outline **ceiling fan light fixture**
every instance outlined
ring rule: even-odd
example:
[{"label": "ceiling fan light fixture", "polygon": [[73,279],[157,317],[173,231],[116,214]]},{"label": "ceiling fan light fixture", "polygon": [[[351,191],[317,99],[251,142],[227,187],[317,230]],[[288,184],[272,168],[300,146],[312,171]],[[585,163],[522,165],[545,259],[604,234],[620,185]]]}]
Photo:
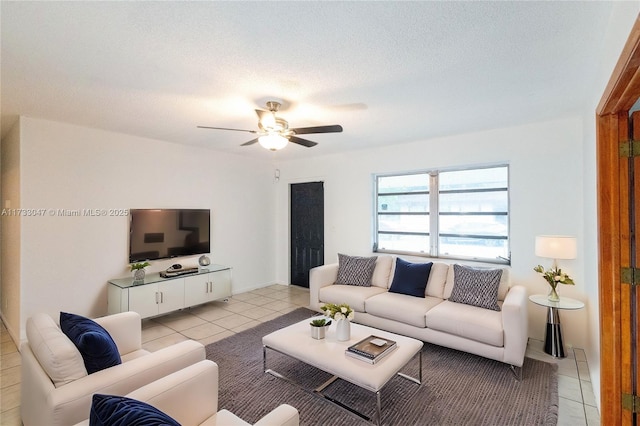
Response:
[{"label": "ceiling fan light fixture", "polygon": [[259,130],[252,130],[222,127],[202,126],[196,126],[199,128],[246,132],[259,135],[262,135],[240,145],[247,146],[258,143],[266,149],[274,151],[284,148],[289,142],[309,148],[317,145],[316,142],[299,137],[299,135],[326,133],[336,133],[344,131],[341,125],[331,125],[304,127],[289,128],[289,123],[284,119],[276,115],[281,105],[276,101],[268,101],[267,106],[268,110],[255,109],[258,119],[258,126]]},{"label": "ceiling fan light fixture", "polygon": [[272,114],[265,114],[259,122],[263,129],[271,129],[275,127],[276,123],[276,119],[275,114],[271,113]]},{"label": "ceiling fan light fixture", "polygon": [[288,143],[288,139],[280,134],[274,133],[273,134],[269,134],[259,137],[258,140],[261,146],[272,151],[280,150],[285,147]]}]

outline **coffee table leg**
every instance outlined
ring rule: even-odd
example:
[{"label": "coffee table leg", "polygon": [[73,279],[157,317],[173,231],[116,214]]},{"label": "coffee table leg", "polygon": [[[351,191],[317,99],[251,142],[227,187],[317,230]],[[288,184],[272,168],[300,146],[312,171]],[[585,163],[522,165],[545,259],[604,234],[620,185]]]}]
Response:
[{"label": "coffee table leg", "polygon": [[266,363],[266,347],[267,346],[263,345],[263,372],[267,372]]},{"label": "coffee table leg", "polygon": [[[284,380],[294,385],[300,389],[308,393],[317,395],[357,415],[362,418],[371,422],[371,418],[370,418],[354,409],[334,399],[323,394],[322,391],[336,380],[339,378],[335,375],[317,388],[313,390],[307,389],[292,380],[273,370],[267,368],[267,354],[266,356],[267,346],[263,344],[263,371],[274,376]],[[421,386],[422,378],[422,350],[418,351],[419,363],[419,377],[418,379],[399,372],[396,374]],[[379,389],[375,394],[376,396],[376,424],[379,426],[382,424],[381,417],[381,393]],[[289,356],[291,355],[283,354]]]},{"label": "coffee table leg", "polygon": [[419,361],[419,378],[417,378],[417,379],[406,374],[398,371],[397,375],[415,383],[419,385],[421,385],[422,381],[422,351],[421,349],[418,353]]}]

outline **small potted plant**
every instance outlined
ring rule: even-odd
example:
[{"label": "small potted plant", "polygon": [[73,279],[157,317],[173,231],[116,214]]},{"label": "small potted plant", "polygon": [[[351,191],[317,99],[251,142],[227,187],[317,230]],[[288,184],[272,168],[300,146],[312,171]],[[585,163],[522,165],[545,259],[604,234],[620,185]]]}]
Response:
[{"label": "small potted plant", "polygon": [[142,262],[134,263],[130,265],[130,269],[134,274],[134,283],[140,283],[144,282],[145,276],[146,274],[144,268],[151,265],[150,264],[149,262],[145,261],[146,262]]},{"label": "small potted plant", "polygon": [[315,339],[321,339],[325,338],[326,330],[331,323],[331,321],[324,318],[317,319],[313,319],[310,323],[311,329],[311,337]]}]

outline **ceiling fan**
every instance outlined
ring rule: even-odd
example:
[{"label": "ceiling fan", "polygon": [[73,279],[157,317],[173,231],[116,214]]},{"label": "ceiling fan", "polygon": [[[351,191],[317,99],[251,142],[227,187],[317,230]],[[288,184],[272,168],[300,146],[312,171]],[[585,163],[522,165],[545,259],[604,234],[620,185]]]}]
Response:
[{"label": "ceiling fan", "polygon": [[258,125],[259,130],[250,130],[230,128],[203,126],[197,126],[198,128],[247,132],[260,135],[256,138],[242,144],[240,146],[246,146],[258,143],[265,148],[274,151],[284,148],[290,142],[307,147],[313,147],[318,143],[296,136],[304,134],[334,133],[343,131],[342,126],[338,125],[317,126],[311,127],[289,128],[288,122],[276,114],[281,106],[280,102],[274,101],[268,101],[266,104],[268,111],[256,109],[255,111],[259,118]]}]

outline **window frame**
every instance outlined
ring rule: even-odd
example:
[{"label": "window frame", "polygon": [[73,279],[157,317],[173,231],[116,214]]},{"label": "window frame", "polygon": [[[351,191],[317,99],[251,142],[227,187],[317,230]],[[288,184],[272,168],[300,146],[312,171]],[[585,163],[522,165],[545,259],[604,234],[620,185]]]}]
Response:
[{"label": "window frame", "polygon": [[[399,254],[420,257],[451,259],[510,265],[511,261],[511,213],[510,198],[511,182],[510,165],[506,163],[497,163],[493,164],[474,165],[459,167],[418,170],[404,172],[376,173],[373,176],[373,253]],[[506,188],[481,188],[466,190],[446,190],[441,192],[446,194],[455,193],[471,193],[505,191],[507,196],[507,212],[475,212],[478,215],[506,216],[506,237],[475,235],[484,239],[491,239],[506,240],[508,257],[485,258],[477,256],[447,255],[439,253],[440,249],[439,242],[441,236],[439,226],[439,216],[473,215],[474,212],[453,213],[449,212],[442,213],[439,206],[440,194],[439,175],[445,172],[472,171],[493,168],[506,168],[507,176],[507,183]],[[400,212],[380,213],[379,208],[379,195],[388,196],[392,194],[416,194],[419,193],[428,194],[429,202],[428,214],[429,218],[429,232],[397,232],[379,231],[379,217],[385,214],[396,214]],[[429,178],[429,191],[388,193],[379,193],[379,178],[428,174]],[[429,240],[428,251],[422,252],[379,248],[379,235],[386,234],[401,235],[426,235]],[[447,233],[446,236],[462,236],[462,234],[455,234]],[[408,215],[416,213],[407,212]]]}]

